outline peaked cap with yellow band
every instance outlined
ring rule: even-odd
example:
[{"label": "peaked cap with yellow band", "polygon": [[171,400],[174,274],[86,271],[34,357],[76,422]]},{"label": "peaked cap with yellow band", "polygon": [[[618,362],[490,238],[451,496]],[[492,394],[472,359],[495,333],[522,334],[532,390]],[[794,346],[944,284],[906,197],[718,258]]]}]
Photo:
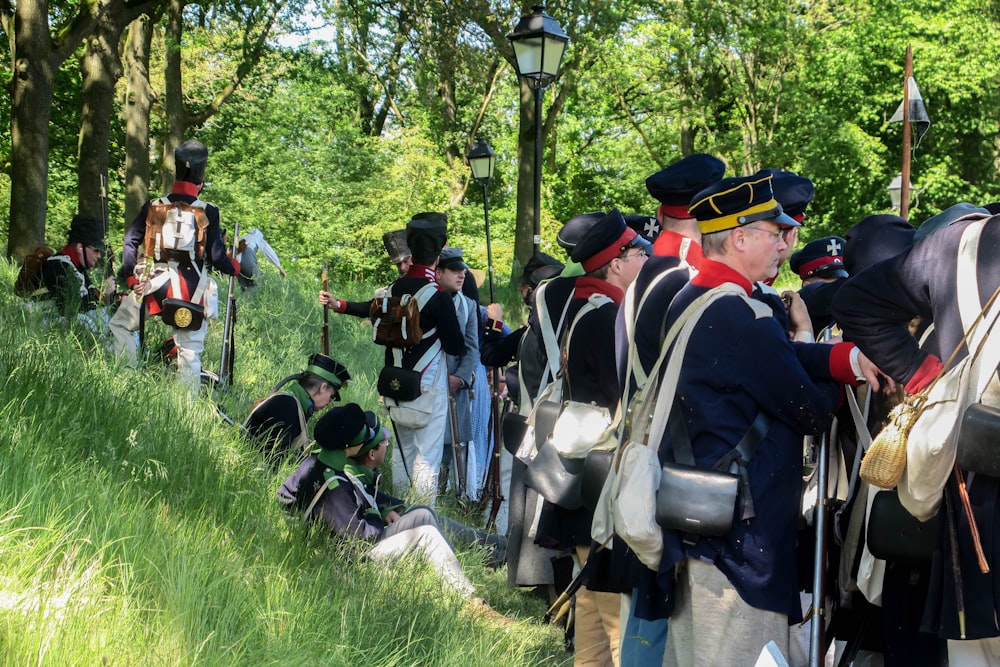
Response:
[{"label": "peaked cap with yellow band", "polygon": [[763,171],[752,176],[726,178],[704,189],[693,198],[689,211],[691,215],[697,219],[701,234],[707,234],[728,230],[762,220],[772,221],[783,227],[797,227],[801,224],[784,213],[782,207],[775,199],[772,188],[772,177],[770,173]]}]

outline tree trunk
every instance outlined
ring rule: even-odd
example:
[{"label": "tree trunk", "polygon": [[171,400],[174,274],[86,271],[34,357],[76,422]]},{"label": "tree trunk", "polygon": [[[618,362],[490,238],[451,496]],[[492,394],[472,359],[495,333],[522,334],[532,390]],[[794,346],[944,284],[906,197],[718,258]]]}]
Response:
[{"label": "tree trunk", "polygon": [[122,9],[120,3],[114,3],[86,41],[86,48],[80,64],[82,83],[82,106],[78,150],[78,212],[101,218],[101,177],[108,178],[110,124],[114,106],[114,92],[116,83],[123,73],[117,49],[122,30],[118,17]]},{"label": "tree trunk", "polygon": [[132,22],[129,37],[127,54],[128,80],[124,109],[126,129],[125,150],[125,226],[134,219],[149,196],[148,186],[150,175],[149,150],[149,121],[150,111],[156,99],[156,94],[150,83],[149,72],[149,63],[153,30],[153,20],[145,15]]},{"label": "tree trunk", "polygon": [[166,136],[162,146],[161,192],[169,193],[175,175],[173,151],[184,139],[184,134],[187,129],[186,116],[183,100],[182,70],[181,72],[182,57],[181,46],[183,34],[183,12],[186,0],[169,0],[167,6],[167,18],[165,36],[165,92],[164,107],[166,119]]}]

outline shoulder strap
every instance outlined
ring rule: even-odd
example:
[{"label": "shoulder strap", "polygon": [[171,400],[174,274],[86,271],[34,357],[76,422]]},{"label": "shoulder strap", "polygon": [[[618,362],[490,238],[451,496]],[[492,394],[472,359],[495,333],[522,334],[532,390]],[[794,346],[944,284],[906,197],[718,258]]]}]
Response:
[{"label": "shoulder strap", "polygon": [[557,337],[557,332],[561,330],[566,317],[571,299],[567,299],[557,324],[553,329],[549,315],[549,311],[545,300],[546,288],[549,283],[538,286],[535,292],[539,325],[542,335],[542,342],[546,357],[546,362],[539,388],[539,392],[556,376],[561,365],[561,358],[560,347]]}]

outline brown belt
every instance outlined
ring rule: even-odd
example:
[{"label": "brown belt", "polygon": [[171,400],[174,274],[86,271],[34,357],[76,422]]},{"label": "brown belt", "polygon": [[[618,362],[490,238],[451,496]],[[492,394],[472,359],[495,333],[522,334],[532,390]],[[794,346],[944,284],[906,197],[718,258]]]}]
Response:
[{"label": "brown belt", "polygon": [[192,261],[190,253],[187,251],[183,251],[167,249],[163,249],[160,253],[160,261],[175,262],[180,263]]}]

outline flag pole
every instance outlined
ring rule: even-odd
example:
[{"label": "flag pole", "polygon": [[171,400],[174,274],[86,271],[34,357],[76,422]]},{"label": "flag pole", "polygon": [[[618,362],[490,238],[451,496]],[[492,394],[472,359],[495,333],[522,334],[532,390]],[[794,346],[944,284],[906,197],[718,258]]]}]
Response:
[{"label": "flag pole", "polygon": [[913,78],[912,50],[909,44],[906,49],[904,72],[903,117],[901,184],[900,210],[899,215],[903,218],[907,218],[910,198],[911,144],[911,123],[910,114],[909,81]]}]

